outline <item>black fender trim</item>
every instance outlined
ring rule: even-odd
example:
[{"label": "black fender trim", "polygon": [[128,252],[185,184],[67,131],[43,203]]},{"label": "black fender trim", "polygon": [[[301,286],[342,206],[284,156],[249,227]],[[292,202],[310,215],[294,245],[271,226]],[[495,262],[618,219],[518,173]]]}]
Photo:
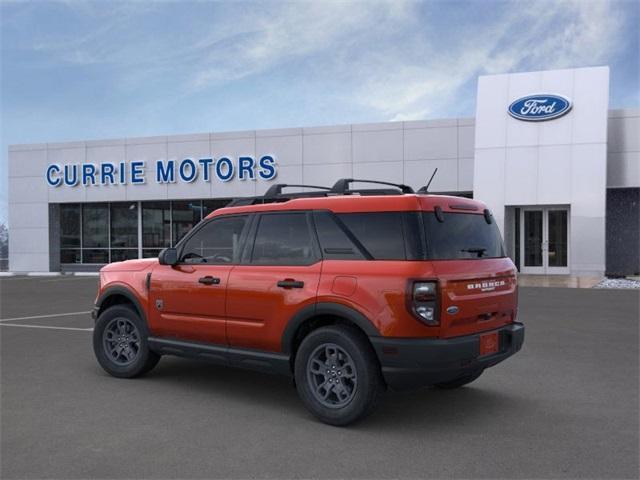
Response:
[{"label": "black fender trim", "polygon": [[340,317],[352,322],[365,332],[366,336],[373,337],[380,336],[380,332],[366,316],[354,309],[341,304],[328,302],[321,302],[315,304],[309,305],[298,311],[290,320],[282,335],[282,352],[286,354],[291,354],[293,349],[293,343],[297,332],[304,322],[315,316],[326,315]]},{"label": "black fender trim", "polygon": [[126,297],[133,304],[142,320],[148,325],[145,311],[136,296],[128,288],[121,286],[112,286],[114,287],[109,287],[100,295],[96,301],[94,310],[95,314],[95,320],[97,320],[99,310],[106,299],[115,295],[120,295]]}]

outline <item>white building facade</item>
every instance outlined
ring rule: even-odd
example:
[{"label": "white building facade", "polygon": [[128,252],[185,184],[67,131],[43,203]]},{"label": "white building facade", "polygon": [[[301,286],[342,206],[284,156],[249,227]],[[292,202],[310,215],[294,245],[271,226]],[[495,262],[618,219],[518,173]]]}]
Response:
[{"label": "white building facade", "polygon": [[236,197],[262,195],[273,183],[331,185],[340,178],[361,178],[407,184],[417,189],[425,184],[436,167],[438,171],[429,191],[470,196],[488,203],[499,223],[509,254],[523,273],[593,275],[628,275],[640,273],[638,228],[640,180],[640,109],[609,110],[609,67],[587,68],[479,77],[476,118],[450,119],[182,135],[10,146],[9,151],[9,183],[10,269],[15,272],[93,270],[110,261],[155,256],[161,248],[171,246],[205,215]]}]

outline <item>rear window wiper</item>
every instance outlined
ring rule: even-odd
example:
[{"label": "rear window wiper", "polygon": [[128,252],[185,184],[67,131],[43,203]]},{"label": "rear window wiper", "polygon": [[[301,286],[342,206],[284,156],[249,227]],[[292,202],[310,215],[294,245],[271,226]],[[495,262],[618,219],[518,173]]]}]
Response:
[{"label": "rear window wiper", "polygon": [[483,256],[487,250],[486,248],[478,247],[472,247],[474,248],[461,249],[460,251],[462,252],[473,253],[477,254],[479,258]]}]

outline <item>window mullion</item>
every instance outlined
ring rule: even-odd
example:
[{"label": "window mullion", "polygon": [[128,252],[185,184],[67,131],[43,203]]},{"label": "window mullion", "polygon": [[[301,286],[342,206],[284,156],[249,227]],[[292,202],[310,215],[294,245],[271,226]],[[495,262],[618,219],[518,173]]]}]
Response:
[{"label": "window mullion", "polygon": [[84,208],[83,204],[79,204],[80,216],[79,214],[80,224],[80,263],[83,264],[84,262],[84,248],[83,227],[83,212]]},{"label": "window mullion", "polygon": [[137,203],[137,225],[138,257],[139,259],[142,258],[142,209],[141,211],[142,206],[140,200]]},{"label": "window mullion", "polygon": [[170,243],[170,247],[174,247],[173,236],[173,201],[170,201],[169,204],[170,209],[169,207],[170,231],[170,239],[169,237]]}]

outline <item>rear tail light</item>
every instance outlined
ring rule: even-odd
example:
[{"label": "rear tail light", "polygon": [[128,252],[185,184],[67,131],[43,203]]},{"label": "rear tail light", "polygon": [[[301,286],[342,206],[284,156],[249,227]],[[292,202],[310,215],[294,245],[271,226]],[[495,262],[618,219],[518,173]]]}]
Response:
[{"label": "rear tail light", "polygon": [[437,282],[414,282],[411,291],[411,299],[410,303],[412,312],[420,321],[430,326],[435,326],[439,324],[439,315],[437,307]]}]

